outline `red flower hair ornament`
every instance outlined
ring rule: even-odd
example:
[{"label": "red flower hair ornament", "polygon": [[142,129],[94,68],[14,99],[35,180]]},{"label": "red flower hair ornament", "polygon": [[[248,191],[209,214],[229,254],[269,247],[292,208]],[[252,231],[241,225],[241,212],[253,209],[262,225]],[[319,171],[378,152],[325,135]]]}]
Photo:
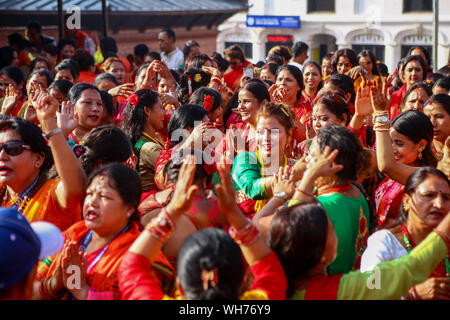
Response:
[{"label": "red flower hair ornament", "polygon": [[128,101],[134,108],[138,106],[139,102],[139,98],[137,94],[133,94],[133,95],[129,97]]},{"label": "red flower hair ornament", "polygon": [[210,112],[213,107],[214,102],[212,96],[210,95],[205,95],[203,103],[204,110],[205,109]]}]

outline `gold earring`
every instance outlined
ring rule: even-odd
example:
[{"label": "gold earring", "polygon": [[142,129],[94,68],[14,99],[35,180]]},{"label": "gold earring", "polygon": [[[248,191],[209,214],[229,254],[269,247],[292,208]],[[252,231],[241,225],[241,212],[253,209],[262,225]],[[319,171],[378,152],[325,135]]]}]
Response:
[{"label": "gold earring", "polygon": [[422,153],[420,150],[418,154],[418,159],[421,160],[423,158]]}]

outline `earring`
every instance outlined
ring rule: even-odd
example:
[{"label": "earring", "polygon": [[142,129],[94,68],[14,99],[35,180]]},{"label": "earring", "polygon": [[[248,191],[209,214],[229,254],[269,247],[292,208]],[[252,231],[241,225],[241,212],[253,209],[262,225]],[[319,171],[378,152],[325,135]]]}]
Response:
[{"label": "earring", "polygon": [[35,167],[40,167],[41,163],[40,162],[36,162],[35,165]]},{"label": "earring", "polygon": [[418,158],[420,161],[423,157],[422,158],[422,153],[420,150],[418,154]]},{"label": "earring", "polygon": [[132,212],[128,212],[127,215],[128,219],[130,216],[131,218]]}]

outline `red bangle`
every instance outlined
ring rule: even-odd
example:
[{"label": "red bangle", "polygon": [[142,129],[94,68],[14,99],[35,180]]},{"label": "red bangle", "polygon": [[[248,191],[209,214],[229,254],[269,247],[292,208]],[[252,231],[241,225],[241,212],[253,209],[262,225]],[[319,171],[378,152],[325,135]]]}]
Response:
[{"label": "red bangle", "polygon": [[256,242],[260,235],[260,233],[258,229],[253,224],[250,220],[247,219],[248,221],[247,225],[237,231],[232,225],[229,230],[229,234],[237,244],[241,245],[248,246]]},{"label": "red bangle", "polygon": [[172,220],[169,216],[165,207],[164,207],[159,215],[153,219],[152,219],[150,223],[146,229],[150,232],[152,236],[162,242],[166,242],[172,235],[172,233],[175,228],[175,226]]}]

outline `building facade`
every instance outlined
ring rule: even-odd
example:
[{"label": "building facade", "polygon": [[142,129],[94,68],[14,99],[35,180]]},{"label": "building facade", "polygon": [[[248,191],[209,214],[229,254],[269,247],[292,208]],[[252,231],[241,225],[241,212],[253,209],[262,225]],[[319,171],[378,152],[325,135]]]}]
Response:
[{"label": "building facade", "polygon": [[[433,25],[432,0],[249,0],[249,15],[282,16],[300,16],[300,27],[295,29],[250,27],[246,26],[246,14],[236,14],[218,26],[217,49],[220,53],[229,45],[235,43],[242,45],[248,58],[254,62],[264,60],[270,48],[278,44],[285,44],[289,45],[297,41],[305,41],[310,47],[309,58],[318,61],[327,53],[343,48],[353,48],[357,53],[363,49],[369,49],[376,54],[378,60],[385,63],[391,71],[395,69],[398,61],[407,54],[412,45],[421,45],[426,47],[432,56],[432,43]],[[438,56],[437,67],[439,68],[449,63],[450,9],[450,0],[439,0]]]}]

